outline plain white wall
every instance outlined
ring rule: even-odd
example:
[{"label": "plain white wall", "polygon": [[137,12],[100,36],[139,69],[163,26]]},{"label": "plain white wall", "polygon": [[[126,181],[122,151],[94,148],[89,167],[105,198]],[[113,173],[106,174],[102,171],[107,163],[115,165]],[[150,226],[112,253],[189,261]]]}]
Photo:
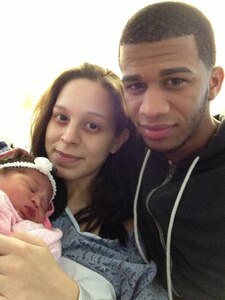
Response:
[{"label": "plain white wall", "polygon": [[[111,1],[107,0],[42,0],[0,0],[0,73],[1,87],[0,91],[2,115],[0,119],[0,137],[6,137],[16,145],[25,147],[29,142],[29,130],[32,107],[39,97],[56,77],[64,70],[75,66],[85,61],[95,63],[111,69],[120,75],[117,58],[118,52],[118,43],[122,29],[129,17],[140,8],[156,1],[132,0]],[[185,1],[199,8],[209,17],[215,30],[218,56],[217,63],[225,67],[225,44],[224,33],[225,23],[221,0],[189,0]],[[225,112],[225,86],[221,94],[212,104],[211,108],[213,113]]]}]

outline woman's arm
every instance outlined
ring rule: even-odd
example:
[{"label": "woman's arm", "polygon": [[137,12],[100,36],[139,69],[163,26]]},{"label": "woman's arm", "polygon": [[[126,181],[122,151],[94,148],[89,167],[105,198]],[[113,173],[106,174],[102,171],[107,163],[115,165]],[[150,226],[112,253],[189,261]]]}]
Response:
[{"label": "woman's arm", "polygon": [[63,272],[53,257],[45,243],[34,237],[23,233],[17,233],[12,237],[0,235],[0,300],[23,300],[27,299],[38,300],[48,300],[52,299],[57,300],[79,300],[79,289],[78,284]]}]

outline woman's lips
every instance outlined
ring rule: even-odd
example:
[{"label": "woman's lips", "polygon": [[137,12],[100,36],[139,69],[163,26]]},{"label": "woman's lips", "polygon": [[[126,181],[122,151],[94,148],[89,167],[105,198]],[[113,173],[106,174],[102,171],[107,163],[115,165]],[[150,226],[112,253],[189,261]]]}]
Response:
[{"label": "woman's lips", "polygon": [[67,154],[63,152],[56,150],[56,158],[57,162],[61,163],[62,164],[70,164],[76,162],[82,158],[69,154]]}]

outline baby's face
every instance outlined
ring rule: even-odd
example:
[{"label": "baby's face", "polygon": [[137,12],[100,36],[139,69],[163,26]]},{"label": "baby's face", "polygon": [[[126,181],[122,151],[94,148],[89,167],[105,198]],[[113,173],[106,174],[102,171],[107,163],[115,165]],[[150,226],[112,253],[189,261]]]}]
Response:
[{"label": "baby's face", "polygon": [[10,200],[12,204],[22,219],[30,220],[39,223],[43,223],[45,219],[45,213],[49,210],[50,206],[49,202],[50,202],[52,195],[52,186],[47,176],[40,172],[34,169],[24,168],[17,169],[13,168],[14,169],[5,169],[4,172],[0,172],[0,189],[6,193]]}]

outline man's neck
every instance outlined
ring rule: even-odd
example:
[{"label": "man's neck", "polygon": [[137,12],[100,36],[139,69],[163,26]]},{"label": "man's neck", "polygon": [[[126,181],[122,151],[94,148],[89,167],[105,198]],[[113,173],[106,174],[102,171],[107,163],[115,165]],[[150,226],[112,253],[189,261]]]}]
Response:
[{"label": "man's neck", "polygon": [[208,127],[208,129],[201,131],[204,134],[198,134],[198,137],[196,136],[189,140],[183,145],[179,148],[169,153],[165,153],[165,155],[169,161],[176,165],[177,164],[184,159],[190,156],[201,149],[208,145],[217,132],[220,124],[220,121],[214,118],[212,118],[211,123]]}]

